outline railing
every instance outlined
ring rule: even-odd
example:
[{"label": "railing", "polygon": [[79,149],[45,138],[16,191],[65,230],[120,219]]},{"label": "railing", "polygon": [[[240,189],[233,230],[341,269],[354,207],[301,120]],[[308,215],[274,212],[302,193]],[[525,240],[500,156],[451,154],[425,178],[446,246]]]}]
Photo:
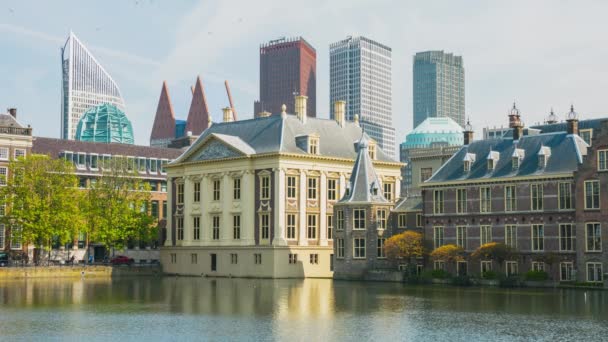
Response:
[{"label": "railing", "polygon": [[0,134],[19,135],[27,136],[31,136],[32,134],[32,128],[28,127],[28,128],[15,127],[7,126],[0,126]]}]

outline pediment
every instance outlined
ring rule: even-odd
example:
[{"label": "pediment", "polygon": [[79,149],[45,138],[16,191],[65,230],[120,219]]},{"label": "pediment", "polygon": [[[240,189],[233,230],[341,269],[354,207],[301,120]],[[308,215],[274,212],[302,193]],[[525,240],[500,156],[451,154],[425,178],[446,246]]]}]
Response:
[{"label": "pediment", "polygon": [[247,144],[238,137],[216,134],[211,134],[201,143],[199,148],[188,156],[186,161],[198,161],[220,159],[242,157],[255,153],[255,151]]}]

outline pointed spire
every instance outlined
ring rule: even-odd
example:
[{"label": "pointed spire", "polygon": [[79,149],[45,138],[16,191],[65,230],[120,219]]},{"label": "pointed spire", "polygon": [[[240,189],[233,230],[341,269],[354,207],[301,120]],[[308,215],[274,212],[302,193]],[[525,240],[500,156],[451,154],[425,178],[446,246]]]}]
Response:
[{"label": "pointed spire", "polygon": [[150,137],[151,146],[154,140],[167,139],[175,139],[175,117],[166,81],[163,81],[163,83],[155,117]]},{"label": "pointed spire", "polygon": [[380,182],[374,167],[368,150],[369,142],[367,135],[363,133],[359,141],[355,143],[357,152],[357,156],[348,185],[345,195],[340,202],[383,202],[381,203],[389,202],[383,197],[383,192],[380,188]]},{"label": "pointed spire", "polygon": [[208,107],[201,78],[197,76],[195,87],[193,93],[192,101],[187,119],[186,130],[192,132],[193,135],[200,135],[209,125],[210,120]]}]

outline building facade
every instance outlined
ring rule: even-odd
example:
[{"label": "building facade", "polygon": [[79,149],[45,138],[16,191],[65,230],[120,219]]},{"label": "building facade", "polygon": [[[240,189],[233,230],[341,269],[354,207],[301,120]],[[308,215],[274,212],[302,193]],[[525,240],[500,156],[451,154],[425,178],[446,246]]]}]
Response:
[{"label": "building facade", "polygon": [[392,117],[392,52],[391,48],[364,37],[348,37],[348,38],[330,45],[330,105],[330,118],[335,118],[335,109],[332,105],[338,101],[346,101],[345,119],[353,122],[357,115],[361,125],[366,131],[388,155],[394,156],[396,147],[395,134]]},{"label": "building facade", "polygon": [[[259,117],[254,119],[213,124],[180,158],[168,166],[169,208],[172,219],[168,222],[169,236],[160,252],[164,272],[173,274],[283,278],[288,277],[331,277],[333,265],[333,238],[335,223],[333,207],[346,191],[353,163],[357,155],[354,144],[363,134],[361,127],[356,123],[338,120],[306,118],[306,96],[298,96],[296,100],[296,115],[289,115],[284,111],[278,116]],[[372,159],[388,201],[394,202],[399,196],[401,164],[389,157],[372,141]]]},{"label": "building facade", "polygon": [[[24,126],[17,121],[17,108],[9,108],[6,113],[0,113],[0,186],[6,185],[7,179],[9,176],[9,163],[16,158],[24,158],[31,153],[32,145],[32,128]],[[0,223],[0,252],[15,253],[28,252],[28,247],[22,244],[18,227],[10,226],[10,224]],[[0,216],[6,215],[6,209],[5,205],[0,205]]]},{"label": "building facade", "polygon": [[278,116],[281,112],[281,107],[284,103],[289,108],[294,108],[294,95],[308,96],[308,107],[307,116],[316,117],[316,50],[302,37],[284,38],[273,40],[260,46],[260,99],[254,103],[254,116],[265,111]]},{"label": "building facade", "polygon": [[406,164],[402,171],[402,193],[408,196],[419,195],[420,193],[419,185],[429,178],[437,170],[462,146],[463,142],[462,127],[448,117],[442,117],[440,118],[428,118],[407,135],[405,140],[400,146],[400,161]]},{"label": "building facade", "polygon": [[413,127],[417,126],[429,117],[450,117],[463,128],[465,124],[465,86],[464,69],[462,56],[456,56],[451,53],[440,51],[417,52],[413,59]]},{"label": "building facade", "polygon": [[92,107],[105,103],[113,105],[124,111],[125,104],[117,84],[91,53],[71,31],[68,38],[61,50],[62,71],[61,138],[71,140],[75,139],[77,126],[83,114]]}]

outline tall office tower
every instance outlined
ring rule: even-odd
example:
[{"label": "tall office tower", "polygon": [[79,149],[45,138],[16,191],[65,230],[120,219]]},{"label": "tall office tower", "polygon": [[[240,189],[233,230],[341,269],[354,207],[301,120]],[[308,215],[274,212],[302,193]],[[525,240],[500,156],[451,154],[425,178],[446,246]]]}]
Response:
[{"label": "tall office tower", "polygon": [[414,57],[413,74],[413,127],[416,127],[428,117],[450,117],[463,128],[465,124],[465,82],[462,56],[455,56],[451,53],[445,53],[441,51],[427,51],[418,53]]},{"label": "tall office tower", "polygon": [[254,103],[254,116],[264,111],[277,115],[281,113],[281,107],[284,103],[292,111],[295,105],[294,94],[307,96],[307,116],[316,117],[316,50],[305,40],[301,37],[287,39],[283,37],[269,42],[260,46],[260,99]]},{"label": "tall office tower", "polygon": [[61,50],[62,68],[62,91],[61,138],[73,140],[76,134],[76,128],[81,117],[87,110],[100,104],[107,103],[115,106],[123,112],[126,106],[116,83],[90,52],[71,31],[68,38]]},{"label": "tall office tower", "polygon": [[391,48],[364,37],[348,37],[348,38],[330,45],[330,117],[334,119],[334,103],[339,100],[346,101],[346,119],[352,121],[358,114],[360,123],[368,135],[372,137],[387,154],[395,159],[395,132],[392,122]]}]

